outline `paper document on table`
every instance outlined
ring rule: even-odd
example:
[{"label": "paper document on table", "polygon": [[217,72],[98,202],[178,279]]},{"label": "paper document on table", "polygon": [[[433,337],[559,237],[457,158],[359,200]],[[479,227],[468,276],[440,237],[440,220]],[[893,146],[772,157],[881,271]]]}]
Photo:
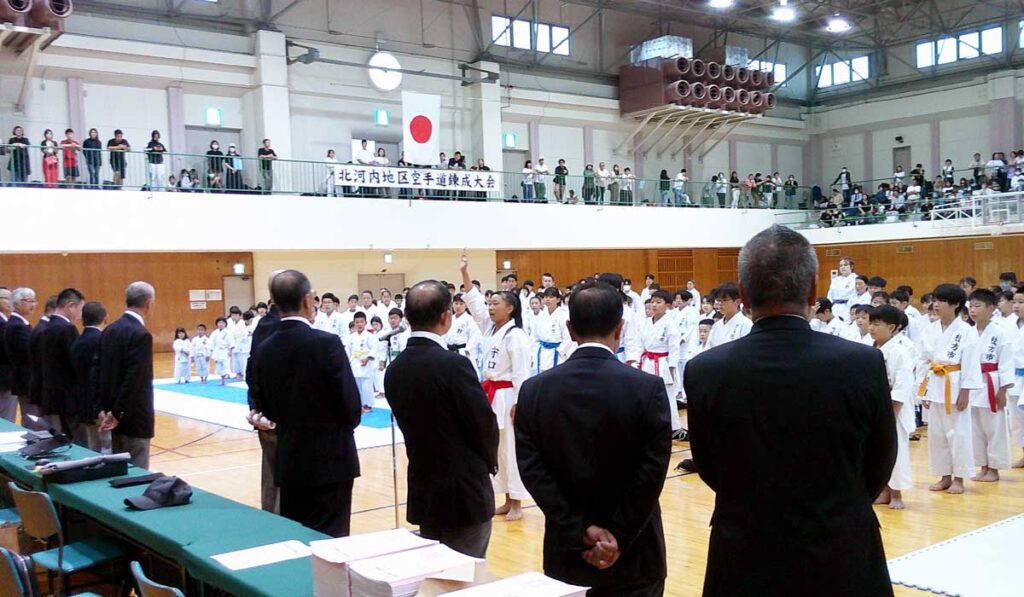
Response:
[{"label": "paper document on table", "polygon": [[[482,561],[455,551],[444,545],[439,544],[431,546],[354,562],[349,565],[352,594],[367,597],[410,597],[416,594],[424,579],[455,569],[461,569],[466,565],[472,566]],[[457,574],[459,578],[465,575]]]},{"label": "paper document on table", "polygon": [[435,545],[437,541],[422,538],[405,529],[391,530],[326,540],[314,541],[310,543],[314,555],[329,562],[340,564],[402,551]]},{"label": "paper document on table", "polygon": [[533,572],[462,590],[449,593],[445,597],[583,597],[589,588],[571,585],[548,577],[538,572]]},{"label": "paper document on table", "polygon": [[15,431],[13,432],[0,432],[0,453],[7,452],[13,452],[18,450],[26,445],[26,441],[22,436],[26,433],[23,431]]},{"label": "paper document on table", "polygon": [[231,570],[241,570],[309,556],[311,552],[311,548],[296,540],[290,540],[242,550],[211,556],[215,560]]}]

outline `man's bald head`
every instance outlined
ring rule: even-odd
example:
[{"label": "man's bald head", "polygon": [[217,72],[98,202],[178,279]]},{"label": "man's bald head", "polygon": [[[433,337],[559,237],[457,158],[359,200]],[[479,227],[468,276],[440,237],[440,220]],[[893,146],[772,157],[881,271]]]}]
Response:
[{"label": "man's bald head", "polygon": [[298,270],[282,270],[274,274],[270,281],[269,288],[272,300],[279,308],[284,316],[289,316],[299,314],[306,297],[312,293],[312,286],[307,276]]},{"label": "man's bald head", "polygon": [[430,331],[442,324],[445,313],[451,313],[452,298],[446,286],[435,280],[428,280],[417,283],[409,290],[405,297],[405,315],[413,331]]}]

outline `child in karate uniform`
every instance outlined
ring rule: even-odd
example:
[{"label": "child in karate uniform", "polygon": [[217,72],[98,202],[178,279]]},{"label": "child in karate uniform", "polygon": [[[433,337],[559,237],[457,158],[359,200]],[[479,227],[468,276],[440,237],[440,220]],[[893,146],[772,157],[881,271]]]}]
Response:
[{"label": "child in karate uniform", "polygon": [[377,352],[376,339],[366,328],[366,314],[358,311],[353,317],[354,331],[350,338],[350,362],[354,377],[357,384],[364,413],[370,412],[374,404],[374,375],[375,368],[371,364]]},{"label": "child in karate uniform", "polygon": [[729,282],[720,286],[713,294],[714,303],[721,306],[722,319],[718,320],[712,328],[708,340],[709,348],[716,347],[743,337],[751,331],[752,323],[741,311],[742,304],[740,300],[739,290],[736,284]]},{"label": "child in karate uniform", "polygon": [[174,376],[178,384],[189,382],[191,376],[190,363],[191,342],[189,341],[187,331],[182,327],[178,327],[175,332],[175,339],[172,345],[175,357],[174,361],[175,365]]},{"label": "child in karate uniform", "polygon": [[206,334],[206,325],[201,323],[197,325],[196,335],[191,341],[191,355],[196,367],[196,371],[201,380],[201,384],[205,384],[209,375],[209,361],[212,351],[210,339]]},{"label": "child in karate uniform", "polygon": [[230,377],[229,362],[235,346],[234,340],[231,333],[227,328],[227,319],[223,317],[217,317],[216,322],[217,329],[210,336],[211,352],[211,356],[215,364],[215,375],[221,376],[221,385],[226,385],[226,381]]},{"label": "child in karate uniform", "polygon": [[870,333],[870,315],[873,309],[870,305],[860,304],[855,304],[851,309],[851,314],[856,332],[855,337],[851,339],[857,342],[871,346],[874,346],[876,342]]},{"label": "child in karate uniform", "polygon": [[467,306],[461,293],[453,297],[453,308],[454,314],[449,332],[445,335],[444,340],[450,351],[456,352],[468,358],[473,364],[479,375],[479,364],[473,356],[478,352],[481,333],[472,316],[467,313]]},{"label": "child in karate uniform", "polygon": [[252,340],[252,335],[255,329],[255,316],[252,311],[247,311],[240,316],[242,323],[230,329],[232,333],[235,347],[231,354],[231,367],[238,379],[244,379],[244,375],[251,350]]},{"label": "child in karate uniform", "polygon": [[[1008,392],[1008,399],[1009,421],[1011,444],[1024,450],[1024,284],[1015,290],[1013,296],[1013,314],[1016,318],[1010,328],[1013,339],[1013,362],[1015,378],[1015,384]],[[1012,464],[1013,468],[1024,468],[1024,456]],[[1008,325],[1005,320],[1004,326]]]},{"label": "child in karate uniform", "polygon": [[572,341],[566,324],[568,320],[568,309],[561,305],[561,293],[555,286],[543,290],[542,296],[543,308],[533,322],[532,337],[536,347],[533,373],[539,374],[552,368],[565,361],[569,355],[569,351]]},{"label": "child in karate uniform", "polygon": [[886,305],[873,310],[870,314],[869,330],[875,346],[881,351],[885,360],[888,381],[897,425],[897,457],[888,486],[876,499],[875,504],[888,504],[891,509],[903,509],[902,492],[912,487],[912,473],[909,450],[909,436],[916,429],[914,408],[914,355],[908,347],[897,339],[899,333],[908,323],[906,315],[894,307]]},{"label": "child in karate uniform", "polygon": [[505,495],[505,504],[496,510],[495,515],[504,515],[507,521],[521,520],[522,516],[522,501],[530,497],[521,479],[517,463],[513,423],[520,387],[530,375],[530,342],[522,327],[522,307],[516,292],[505,291],[493,293],[488,304],[483,295],[472,283],[468,270],[468,258],[464,252],[461,259],[460,269],[464,287],[470,289],[463,296],[470,314],[482,332],[484,388],[496,417],[499,429],[498,473],[493,480],[495,493]]},{"label": "child in karate uniform", "polygon": [[377,358],[381,381],[380,388],[384,387],[383,381],[386,377],[388,367],[406,347],[410,334],[407,329],[402,331],[401,325],[404,317],[402,310],[393,307],[389,312],[388,321],[389,328],[386,332],[391,335],[382,341],[378,333],[378,343],[379,347]]},{"label": "child in karate uniform", "polygon": [[979,482],[993,482],[999,480],[999,469],[1009,469],[1011,457],[1006,413],[1007,401],[1007,392],[1014,384],[1012,332],[993,320],[998,298],[990,289],[977,289],[969,297],[969,309],[971,317],[976,323],[975,329],[979,337],[979,355],[983,387],[979,390],[972,390],[970,398],[971,408],[973,452],[975,464],[981,467],[980,473],[970,479]]},{"label": "child in karate uniform", "polygon": [[642,350],[640,361],[640,370],[661,377],[665,384],[668,398],[668,405],[674,438],[682,439],[686,434],[681,425],[677,406],[674,399],[678,375],[677,371],[680,343],[678,333],[678,326],[674,318],[667,314],[673,298],[667,291],[655,290],[651,296],[650,303],[652,316],[644,321],[640,331]]},{"label": "child in karate uniform", "polygon": [[920,340],[917,371],[918,394],[928,412],[929,434],[929,466],[932,475],[941,476],[940,480],[928,488],[933,491],[947,491],[952,494],[964,493],[963,478],[970,475],[974,465],[969,405],[970,391],[983,388],[978,351],[978,333],[961,318],[967,296],[960,287],[953,284],[941,284],[935,289],[932,307],[938,319],[924,329]]}]

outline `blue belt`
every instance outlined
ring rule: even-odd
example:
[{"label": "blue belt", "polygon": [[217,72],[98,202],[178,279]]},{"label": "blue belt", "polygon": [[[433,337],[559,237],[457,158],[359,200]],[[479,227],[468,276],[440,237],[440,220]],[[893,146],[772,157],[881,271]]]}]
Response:
[{"label": "blue belt", "polygon": [[537,364],[536,373],[540,375],[540,366],[542,350],[551,350],[555,351],[554,356],[554,361],[553,366],[557,366],[559,362],[559,354],[557,350],[560,346],[560,342],[550,342],[538,341],[539,345],[537,355]]},{"label": "blue belt", "polygon": [[617,354],[624,354],[625,352],[625,348],[624,346],[620,346],[615,352]]},{"label": "blue belt", "polygon": [[1024,377],[1024,368],[1016,368],[1015,371],[1015,376],[1020,377]]},{"label": "blue belt", "polygon": [[849,303],[849,300],[845,299],[839,299],[831,302],[834,305],[841,305]]}]

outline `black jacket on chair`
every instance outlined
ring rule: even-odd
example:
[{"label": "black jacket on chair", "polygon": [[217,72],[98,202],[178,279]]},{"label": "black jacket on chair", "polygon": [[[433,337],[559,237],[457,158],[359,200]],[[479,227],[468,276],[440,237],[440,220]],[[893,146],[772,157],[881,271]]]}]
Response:
[{"label": "black jacket on chair", "polygon": [[71,346],[79,335],[77,327],[59,315],[53,315],[44,331],[40,342],[42,355],[41,360],[42,381],[41,396],[41,406],[43,415],[58,415],[63,416],[71,414],[75,391],[75,373],[71,357]]},{"label": "black jacket on chair", "polygon": [[470,361],[456,352],[449,351],[430,339],[415,337],[409,339],[406,349],[389,365],[385,382],[385,395],[404,437],[409,460],[407,520],[413,524],[420,524],[436,529],[453,529],[486,522],[493,517],[495,509],[494,494],[490,476],[497,471],[498,428],[496,419]]},{"label": "black jacket on chair", "polygon": [[[671,450],[671,428],[668,398],[663,380],[619,362],[610,350],[585,345],[577,350],[566,362],[523,383],[515,415],[517,459],[523,482],[545,515],[544,572],[553,578],[606,591],[656,583],[666,578],[666,554],[659,499],[665,481]],[[610,569],[599,571],[582,560],[584,532],[592,524],[607,529],[615,536],[623,555]]]},{"label": "black jacket on chair", "polygon": [[134,438],[152,439],[155,429],[153,398],[153,338],[144,325],[132,315],[125,313],[122,317],[108,326],[101,334],[98,354],[97,399],[102,410],[112,412],[119,424],[112,432]]},{"label": "black jacket on chair", "polygon": [[74,403],[70,414],[75,416],[84,421],[91,421],[96,419],[99,409],[96,393],[97,356],[102,332],[94,327],[86,327],[71,347],[71,358],[75,376],[75,382]]},{"label": "black jacket on chair", "polygon": [[30,404],[41,406],[42,402],[42,386],[43,382],[42,361],[42,335],[48,325],[48,321],[41,319],[31,331],[28,346],[30,378],[30,383],[28,387],[28,400]]},{"label": "black jacket on chair", "polygon": [[748,336],[703,353],[687,363],[685,379],[692,452],[697,472],[716,495],[704,588],[704,596],[770,596],[811,595],[873,596],[893,594],[873,502],[890,478],[897,451],[895,422],[884,360],[879,350],[811,330],[806,320],[792,315],[759,319]]},{"label": "black jacket on chair", "polygon": [[29,394],[31,379],[30,357],[29,344],[31,332],[31,327],[18,317],[12,314],[7,323],[4,332],[3,342],[11,363],[11,372],[10,377],[12,393],[17,396],[27,398]]},{"label": "black jacket on chair", "polygon": [[254,349],[250,359],[249,391],[251,404],[276,424],[277,442],[276,463],[274,467],[275,484],[281,487],[313,487],[351,481],[361,473],[353,432],[361,421],[361,404],[358,391],[347,356],[339,338],[333,334],[313,329],[303,321],[281,320],[276,331]]}]

